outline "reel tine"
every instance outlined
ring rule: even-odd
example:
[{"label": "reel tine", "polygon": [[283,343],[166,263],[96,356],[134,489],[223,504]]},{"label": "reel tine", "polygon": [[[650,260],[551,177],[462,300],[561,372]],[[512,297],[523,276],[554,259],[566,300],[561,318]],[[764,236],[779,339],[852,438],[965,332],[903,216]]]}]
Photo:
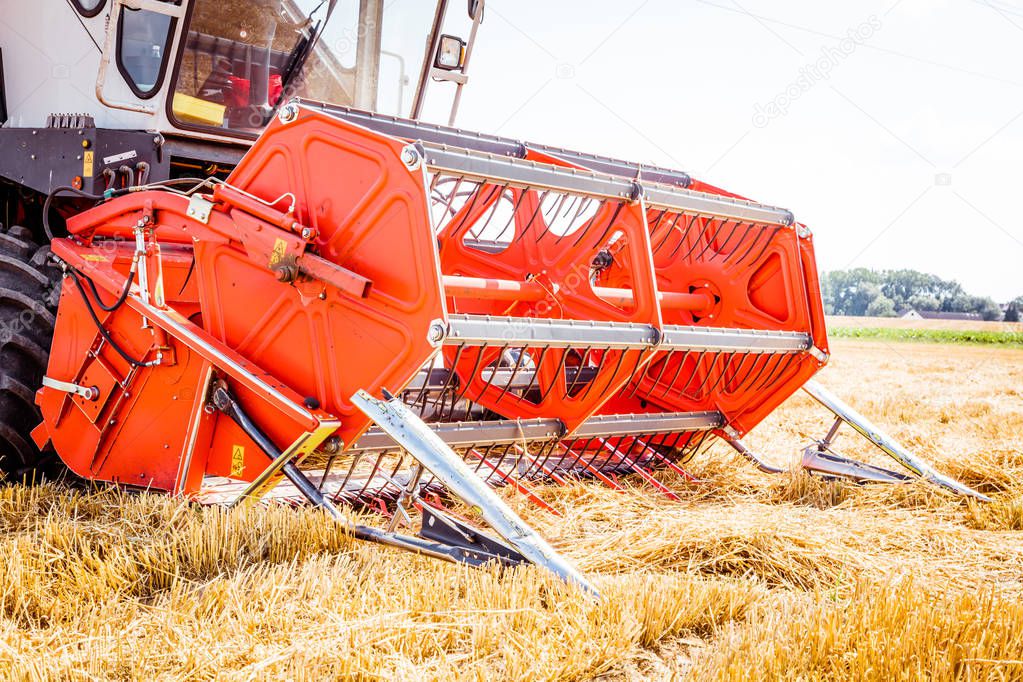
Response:
[{"label": "reel tine", "polygon": [[499,465],[489,462],[487,458],[473,449],[468,450],[473,457],[478,458],[480,464],[489,468],[492,472],[498,476],[501,481],[514,487],[516,491],[523,495],[533,503],[555,516],[562,517],[562,513],[547,503],[528,487],[517,478],[512,475],[510,471],[502,471]]}]

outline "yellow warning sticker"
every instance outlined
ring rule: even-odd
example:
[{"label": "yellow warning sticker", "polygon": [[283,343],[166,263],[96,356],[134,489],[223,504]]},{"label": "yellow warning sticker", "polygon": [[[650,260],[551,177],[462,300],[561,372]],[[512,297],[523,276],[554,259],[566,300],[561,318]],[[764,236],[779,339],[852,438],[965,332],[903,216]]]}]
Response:
[{"label": "yellow warning sticker", "polygon": [[233,445],[232,449],[231,470],[231,477],[240,477],[243,473],[245,467],[244,464],[244,456],[245,450],[243,445]]},{"label": "yellow warning sticker", "polygon": [[83,168],[82,175],[83,179],[91,179],[94,173],[94,151],[90,151],[83,152]]},{"label": "yellow warning sticker", "polygon": [[285,257],[287,249],[287,242],[281,238],[277,238],[275,241],[269,264],[271,268],[281,262]]},{"label": "yellow warning sticker", "polygon": [[91,262],[106,262],[107,258],[103,256],[99,255],[91,254],[83,254],[81,259]]}]

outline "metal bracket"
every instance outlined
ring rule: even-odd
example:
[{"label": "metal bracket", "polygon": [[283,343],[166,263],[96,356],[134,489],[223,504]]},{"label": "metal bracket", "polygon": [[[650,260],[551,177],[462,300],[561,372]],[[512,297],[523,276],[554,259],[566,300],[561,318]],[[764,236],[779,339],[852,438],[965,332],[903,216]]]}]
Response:
[{"label": "metal bracket", "polygon": [[419,535],[424,538],[443,544],[461,548],[470,552],[481,560],[495,560],[511,565],[526,563],[527,559],[520,553],[503,543],[423,503],[422,508],[422,527]]},{"label": "metal bracket", "polygon": [[802,468],[813,474],[819,475],[826,478],[842,478],[849,479],[858,483],[887,483],[891,484],[911,482],[914,478],[909,475],[862,462],[828,451],[823,443],[816,443],[804,449],[801,464]]},{"label": "metal bracket", "polygon": [[187,215],[203,224],[208,224],[211,212],[215,204],[197,193],[190,196],[187,212]]},{"label": "metal bracket", "polygon": [[98,399],[99,395],[99,390],[97,386],[88,387],[69,382],[62,381],[54,379],[48,376],[44,376],[41,384],[45,387],[71,394],[77,395],[87,400],[94,401]]},{"label": "metal bracket", "polygon": [[946,490],[981,501],[988,502],[990,498],[964,484],[936,471],[931,465],[915,456],[894,439],[852,408],[815,381],[807,381],[802,388],[807,393],[836,416],[836,421],[823,444],[828,445],[836,434],[841,422],[847,424],[883,452],[898,462],[912,473]]},{"label": "metal bracket", "polygon": [[580,572],[560,555],[535,531],[524,522],[453,450],[398,398],[385,393],[387,400],[378,400],[361,390],[351,397],[352,403],[372,420],[454,495],[468,505],[477,509],[485,522],[525,559],[594,595],[600,595]]}]

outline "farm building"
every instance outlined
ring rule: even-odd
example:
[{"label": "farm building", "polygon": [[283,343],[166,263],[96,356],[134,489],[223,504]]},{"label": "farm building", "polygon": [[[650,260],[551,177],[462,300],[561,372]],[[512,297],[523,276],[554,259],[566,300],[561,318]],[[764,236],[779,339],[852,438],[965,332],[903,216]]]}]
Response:
[{"label": "farm building", "polygon": [[977,313],[961,312],[920,311],[913,308],[909,308],[899,312],[898,315],[900,319],[915,320],[948,320],[971,321],[979,321],[983,319],[981,315]]}]

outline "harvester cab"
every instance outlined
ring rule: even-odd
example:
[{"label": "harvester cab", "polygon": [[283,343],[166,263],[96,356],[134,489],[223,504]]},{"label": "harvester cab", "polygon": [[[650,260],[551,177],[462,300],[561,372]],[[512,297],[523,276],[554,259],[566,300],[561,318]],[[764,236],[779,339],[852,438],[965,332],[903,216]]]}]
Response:
[{"label": "harvester cab", "polygon": [[[800,388],[836,414],[831,432],[804,451],[803,466],[823,476],[895,483],[922,477],[959,494],[983,496],[931,469],[812,380],[829,355],[811,231],[787,210],[745,199],[675,170],[452,128],[485,4],[349,2],[338,0],[54,0],[15,10],[9,20],[42,36],[40,15],[74,25],[94,49],[95,89],[84,90],[68,70],[40,73],[39,98],[26,85],[18,36],[4,35],[6,126],[0,130],[4,233],[0,237],[0,428],[1,466],[14,478],[53,468],[57,458],[78,477],[170,493],[206,503],[305,502],[320,507],[357,537],[469,564],[532,562],[592,591],[586,580],[521,520],[492,488],[509,487],[552,511],[532,486],[587,477],[617,488],[627,474],[675,499],[658,469],[689,478],[684,463],[717,438],[767,472],[779,472],[745,445],[741,438]],[[832,445],[845,422],[911,471],[903,474],[842,457]],[[380,511],[386,522],[369,526],[352,520],[340,505]],[[448,99],[440,110],[425,97],[446,85]],[[423,121],[430,108],[444,111],[448,126]],[[89,113],[42,114],[59,106]]]}]

